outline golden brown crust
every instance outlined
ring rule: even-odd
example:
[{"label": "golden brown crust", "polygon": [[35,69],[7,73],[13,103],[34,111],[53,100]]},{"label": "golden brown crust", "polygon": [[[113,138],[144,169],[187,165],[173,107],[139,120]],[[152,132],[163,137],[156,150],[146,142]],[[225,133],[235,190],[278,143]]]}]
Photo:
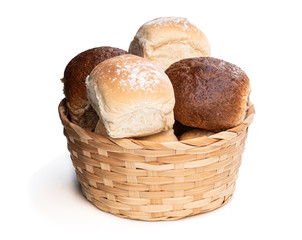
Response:
[{"label": "golden brown crust", "polygon": [[242,122],[245,116],[247,102],[250,91],[249,80],[246,74],[238,67],[233,64],[226,62],[222,60],[210,57],[200,57],[181,60],[171,65],[166,71],[172,83],[174,89],[176,102],[174,110],[175,119],[184,125],[214,131],[218,131],[225,130],[238,125]]},{"label": "golden brown crust", "polygon": [[127,52],[123,50],[117,48],[109,47],[99,47],[90,49],[83,52],[74,57],[68,64],[65,69],[64,73],[64,77],[62,80],[64,84],[64,93],[67,100],[67,104],[69,112],[72,122],[82,127],[92,130],[94,129],[98,120],[98,117],[94,110],[88,103],[85,81],[87,77],[96,65],[109,58],[124,54],[127,54]]}]

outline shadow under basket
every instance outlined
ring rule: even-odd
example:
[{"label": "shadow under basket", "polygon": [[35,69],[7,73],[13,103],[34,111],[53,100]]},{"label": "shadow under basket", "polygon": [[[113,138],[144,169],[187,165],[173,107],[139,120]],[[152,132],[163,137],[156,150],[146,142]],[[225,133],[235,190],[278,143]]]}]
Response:
[{"label": "shadow under basket", "polygon": [[241,125],[226,131],[220,132],[209,137],[203,137],[182,141],[160,143],[127,138],[121,139],[114,139],[96,134],[80,127],[70,122],[66,115],[65,98],[59,104],[59,112],[68,144],[68,149],[83,193],[88,200],[98,208],[120,217],[150,221],[165,220],[173,220],[213,210],[222,206],[228,202],[234,192],[237,177],[249,125],[252,121],[255,113],[253,104],[249,105],[246,118]]}]

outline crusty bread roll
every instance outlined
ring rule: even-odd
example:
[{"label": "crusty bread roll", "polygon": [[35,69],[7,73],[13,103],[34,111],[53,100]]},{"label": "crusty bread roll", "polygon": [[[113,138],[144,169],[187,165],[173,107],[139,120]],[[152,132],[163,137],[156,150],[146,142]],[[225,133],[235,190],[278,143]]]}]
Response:
[{"label": "crusty bread roll", "polygon": [[196,138],[201,137],[205,137],[206,135],[206,137],[210,136],[214,134],[214,132],[208,131],[201,129],[194,129],[189,131],[188,131],[184,133],[180,136],[180,141]]},{"label": "crusty bread roll", "polygon": [[65,69],[64,73],[64,77],[62,80],[64,84],[64,93],[66,97],[66,102],[70,117],[72,122],[80,126],[89,130],[93,130],[96,125],[98,120],[98,116],[95,111],[88,102],[86,89],[85,82],[86,78],[95,66],[101,62],[109,58],[123,54],[127,54],[127,52],[123,50],[117,48],[107,47],[98,47],[96,48],[90,49],[83,52],[74,57],[68,64]]},{"label": "crusty bread roll", "polygon": [[216,132],[228,129],[239,125],[245,119],[250,90],[249,79],[245,73],[238,67],[232,64],[222,60],[210,57],[195,58],[183,59],[171,65],[166,71],[173,85],[174,89],[176,102],[174,110],[175,119],[184,125]]},{"label": "crusty bread roll", "polygon": [[173,129],[169,129],[171,130],[161,132],[159,133],[147,136],[138,138],[136,139],[143,140],[157,142],[167,142],[178,141],[178,140],[174,133]]},{"label": "crusty bread roll", "polygon": [[129,47],[129,53],[146,58],[165,71],[171,64],[179,60],[187,58],[205,56],[210,56],[210,47],[209,42],[204,33],[186,19],[178,17],[164,17],[152,20],[142,25],[139,29]]},{"label": "crusty bread roll", "polygon": [[109,136],[113,138],[134,137],[150,135],[163,131],[167,131],[173,127],[174,120],[173,109],[175,103],[173,87],[169,79],[163,71],[157,69],[154,65],[144,58],[128,54],[112,58],[102,62],[93,69],[86,81],[88,98],[101,119]]}]

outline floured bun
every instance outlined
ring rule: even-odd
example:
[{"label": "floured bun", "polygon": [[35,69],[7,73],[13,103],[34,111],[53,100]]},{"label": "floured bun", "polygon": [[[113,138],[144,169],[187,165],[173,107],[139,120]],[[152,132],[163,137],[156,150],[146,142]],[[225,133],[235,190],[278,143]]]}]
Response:
[{"label": "floured bun", "polygon": [[187,58],[206,56],[210,56],[210,45],[207,38],[203,32],[185,18],[175,17],[162,17],[150,21],[142,25],[139,29],[129,47],[129,53],[146,58],[165,71],[171,64],[179,60]]},{"label": "floured bun", "polygon": [[113,138],[136,137],[149,135],[169,130],[173,127],[174,120],[173,109],[175,102],[173,87],[168,77],[163,71],[159,70],[150,62],[143,58],[129,54],[108,59],[95,67],[86,80],[87,92],[88,97],[93,107],[101,119],[108,135]]},{"label": "floured bun", "polygon": [[66,97],[66,103],[69,113],[72,122],[80,126],[89,130],[93,130],[96,125],[98,120],[98,116],[94,110],[89,103],[87,97],[87,93],[85,83],[86,78],[95,66],[101,62],[109,58],[124,54],[127,54],[127,52],[123,50],[118,48],[108,47],[96,47],[98,48],[93,48],[80,53],[71,60],[66,67],[64,73],[64,77],[62,80],[64,84],[64,93]]}]

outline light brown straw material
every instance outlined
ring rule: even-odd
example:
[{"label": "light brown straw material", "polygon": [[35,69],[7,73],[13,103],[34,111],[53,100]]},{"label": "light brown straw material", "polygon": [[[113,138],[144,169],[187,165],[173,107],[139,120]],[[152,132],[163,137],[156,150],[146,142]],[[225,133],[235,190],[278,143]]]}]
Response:
[{"label": "light brown straw material", "polygon": [[213,210],[223,205],[229,201],[235,189],[235,185],[248,128],[253,119],[254,113],[254,106],[250,104],[248,109],[246,118],[242,124],[234,128],[213,135],[209,137],[203,137],[182,141],[161,143],[130,139],[114,139],[95,134],[70,122],[65,114],[65,99],[59,104],[59,112],[64,128],[64,133],[67,138],[68,146],[73,164],[84,195],[91,202],[99,209],[121,217],[151,221],[160,220],[172,220]]}]

